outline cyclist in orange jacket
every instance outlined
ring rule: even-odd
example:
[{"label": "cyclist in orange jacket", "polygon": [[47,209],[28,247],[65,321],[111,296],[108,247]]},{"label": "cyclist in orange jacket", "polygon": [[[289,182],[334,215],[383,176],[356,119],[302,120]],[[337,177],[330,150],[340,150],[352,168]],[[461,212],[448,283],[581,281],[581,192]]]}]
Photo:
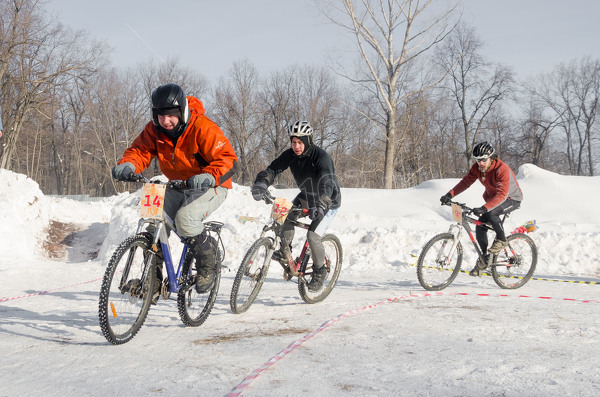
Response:
[{"label": "cyclist in orange jacket", "polygon": [[[500,160],[493,147],[487,142],[482,142],[473,147],[472,156],[475,162],[466,176],[452,189],[439,199],[444,205],[453,197],[463,192],[478,180],[484,185],[485,189],[483,196],[486,204],[473,210],[473,214],[479,217],[479,221],[490,223],[496,234],[495,240],[488,250],[487,228],[476,226],[476,238],[484,255],[491,254],[495,255],[507,246],[506,238],[500,216],[515,210],[520,207],[523,195],[514,173],[509,166]],[[470,275],[477,276],[486,265],[478,262],[475,267],[471,270]]]},{"label": "cyclist in orange jacket", "polygon": [[165,196],[164,209],[168,216],[173,219],[179,235],[186,238],[195,256],[198,275],[196,289],[201,293],[209,291],[215,279],[216,266],[215,253],[216,242],[203,231],[203,220],[223,203],[232,184],[231,178],[236,170],[238,159],[229,141],[218,126],[204,114],[205,110],[201,101],[192,96],[186,97],[183,89],[175,84],[166,84],[158,87],[152,94],[152,120],[124,153],[122,158],[112,170],[113,177],[118,180],[126,180],[134,173],[141,173],[149,166],[152,159],[157,158],[158,164],[163,174],[170,180],[186,180],[188,189],[183,190],[167,189]]}]

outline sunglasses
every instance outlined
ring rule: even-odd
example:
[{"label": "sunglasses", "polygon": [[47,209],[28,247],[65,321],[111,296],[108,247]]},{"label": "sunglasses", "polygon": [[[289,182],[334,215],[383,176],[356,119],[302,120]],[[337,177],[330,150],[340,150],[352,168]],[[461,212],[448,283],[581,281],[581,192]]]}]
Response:
[{"label": "sunglasses", "polygon": [[490,158],[488,157],[473,157],[473,159],[477,162],[485,162]]}]

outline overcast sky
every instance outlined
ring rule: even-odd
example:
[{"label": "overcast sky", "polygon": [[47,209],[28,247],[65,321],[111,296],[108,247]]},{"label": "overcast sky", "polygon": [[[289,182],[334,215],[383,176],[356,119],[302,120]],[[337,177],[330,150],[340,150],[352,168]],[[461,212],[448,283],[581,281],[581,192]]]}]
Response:
[{"label": "overcast sky", "polygon": [[[352,49],[353,42],[342,34],[340,28],[329,23],[315,8],[312,0],[179,0],[175,2],[151,0],[106,0],[95,2],[76,0],[49,0],[48,6],[64,24],[76,30],[86,29],[92,37],[104,41],[114,49],[113,58],[115,66],[133,66],[154,57],[158,61],[177,57],[182,65],[196,69],[215,83],[236,61],[247,57],[262,75],[296,64],[325,65],[330,53]],[[597,20],[600,10],[600,0],[464,0],[464,21],[475,27],[485,45],[483,53],[490,60],[512,66],[521,80],[541,72],[548,72],[560,63],[578,59],[586,55],[600,59],[600,47],[597,42],[600,32],[600,25]]]}]

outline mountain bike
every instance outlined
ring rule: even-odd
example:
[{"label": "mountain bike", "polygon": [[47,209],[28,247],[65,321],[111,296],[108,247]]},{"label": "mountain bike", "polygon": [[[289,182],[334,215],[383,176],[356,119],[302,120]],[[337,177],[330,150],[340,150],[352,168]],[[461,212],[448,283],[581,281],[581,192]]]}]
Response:
[{"label": "mountain bike", "polygon": [[[491,268],[491,275],[498,286],[505,289],[517,289],[527,283],[534,273],[537,262],[538,251],[533,239],[526,234],[536,229],[535,221],[531,221],[515,229],[507,238],[507,247],[495,255],[484,256],[469,224],[484,227],[488,230],[493,230],[490,224],[482,222],[470,215],[473,209],[462,203],[451,201],[447,205],[452,206],[453,219],[455,223],[451,225],[448,232],[436,235],[424,245],[417,262],[417,274],[419,282],[425,290],[436,291],[444,289],[453,282],[460,270],[463,254],[463,249],[460,240],[463,229],[466,231],[478,255],[478,260],[477,264],[481,270]],[[503,224],[510,214],[505,214],[501,220]]]},{"label": "mountain bike", "polygon": [[[275,250],[280,248],[282,243],[281,233],[283,224],[288,215],[293,214],[294,218],[308,216],[308,210],[293,206],[289,200],[272,197],[268,191],[262,199],[268,204],[272,204],[271,219],[264,227],[260,237],[254,242],[245,255],[235,277],[230,297],[230,305],[232,312],[238,314],[247,311],[256,298],[266,278],[272,257]],[[304,302],[311,304],[322,301],[330,294],[338,279],[341,269],[343,256],[341,242],[334,234],[326,234],[321,237],[325,251],[325,266],[328,271],[321,290],[314,292],[308,290],[308,279],[312,274],[312,265],[308,239],[304,243],[300,255],[295,259],[286,264],[283,260],[278,261],[283,268],[283,279],[289,281],[296,277],[300,296]],[[309,224],[295,220],[291,223],[296,227],[308,230]]]},{"label": "mountain bike", "polygon": [[[179,315],[184,325],[194,327],[199,326],[206,320],[212,309],[218,292],[221,275],[221,265],[224,258],[224,248],[220,233],[223,224],[215,221],[204,222],[205,231],[214,239],[216,256],[217,270],[215,281],[211,289],[205,293],[197,293],[195,286],[197,274],[194,257],[185,239],[178,235],[173,222],[163,210],[165,188],[186,189],[186,181],[172,181],[168,182],[152,181],[141,175],[135,174],[128,181],[133,182],[143,182],[139,221],[135,235],[124,240],[116,249],[107,266],[100,291],[99,306],[99,320],[102,333],[108,341],[116,345],[128,342],[138,333],[146,318],[151,304],[156,304],[159,298],[169,299],[171,294],[176,294]],[[184,245],[176,269],[169,239],[170,232],[175,234]],[[167,276],[161,281],[163,262]]]}]

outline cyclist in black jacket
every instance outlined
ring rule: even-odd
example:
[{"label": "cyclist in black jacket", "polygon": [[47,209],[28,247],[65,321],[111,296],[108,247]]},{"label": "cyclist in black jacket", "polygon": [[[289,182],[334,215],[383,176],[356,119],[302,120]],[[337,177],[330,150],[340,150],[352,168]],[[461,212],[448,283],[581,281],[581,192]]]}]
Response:
[{"label": "cyclist in black jacket", "polygon": [[[321,289],[327,272],[324,267],[325,255],[321,237],[333,220],[341,203],[341,194],[331,157],[322,149],[314,144],[312,135],[314,131],[307,121],[298,121],[289,127],[289,133],[291,144],[291,148],[285,151],[268,166],[266,170],[259,172],[251,190],[254,199],[258,201],[262,199],[268,187],[273,184],[275,177],[289,168],[301,192],[293,199],[293,204],[309,210],[309,216],[312,221],[307,236],[313,260],[313,276],[308,286],[309,291],[315,292]],[[291,245],[294,235],[294,226],[290,224],[291,214],[283,225],[282,248],[273,254],[273,258],[288,263],[291,258]]]}]

